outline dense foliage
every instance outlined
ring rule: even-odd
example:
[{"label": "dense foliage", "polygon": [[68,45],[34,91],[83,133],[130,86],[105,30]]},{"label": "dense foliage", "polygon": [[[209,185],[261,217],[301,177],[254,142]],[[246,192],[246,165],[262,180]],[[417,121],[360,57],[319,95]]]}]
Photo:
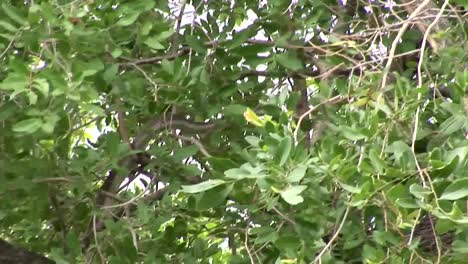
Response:
[{"label": "dense foliage", "polygon": [[465,263],[468,252],[468,90],[466,2],[462,0],[345,1],[227,0],[188,1],[122,0],[2,0],[0,10],[0,238],[42,254],[59,263]]}]

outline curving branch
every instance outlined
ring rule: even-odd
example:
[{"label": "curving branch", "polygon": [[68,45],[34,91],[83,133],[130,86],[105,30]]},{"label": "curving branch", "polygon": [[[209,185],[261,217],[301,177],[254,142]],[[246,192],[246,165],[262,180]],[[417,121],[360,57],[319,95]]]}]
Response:
[{"label": "curving branch", "polygon": [[[164,118],[156,118],[149,121],[137,131],[133,141],[133,150],[144,150],[154,136],[155,135],[165,129],[180,129],[186,134],[193,134],[207,132],[223,125],[223,119],[215,122],[203,123],[180,119],[166,120]],[[131,155],[126,157],[119,161],[118,165],[130,172],[130,174],[121,173],[115,170],[111,170],[100,189],[96,198],[96,206],[99,208],[111,208],[116,202],[116,195],[122,182],[128,177],[131,177],[133,172],[135,172],[138,165],[134,156]],[[104,229],[104,223],[97,218],[96,223],[91,222],[89,226],[86,234],[83,240],[83,248],[86,249],[89,247],[93,235],[94,229],[100,230]],[[163,195],[164,191],[159,194]]]}]

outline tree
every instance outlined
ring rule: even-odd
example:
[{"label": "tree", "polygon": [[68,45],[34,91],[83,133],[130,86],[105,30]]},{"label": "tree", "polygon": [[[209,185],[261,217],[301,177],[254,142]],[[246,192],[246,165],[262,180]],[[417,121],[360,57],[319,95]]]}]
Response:
[{"label": "tree", "polygon": [[51,0],[5,1],[0,6],[0,180],[0,205],[1,255],[23,263],[47,260],[18,246],[37,252],[58,263],[465,263],[468,242],[466,200],[468,193],[468,91],[466,5],[464,1],[405,0],[397,2],[359,1],[255,1]]}]

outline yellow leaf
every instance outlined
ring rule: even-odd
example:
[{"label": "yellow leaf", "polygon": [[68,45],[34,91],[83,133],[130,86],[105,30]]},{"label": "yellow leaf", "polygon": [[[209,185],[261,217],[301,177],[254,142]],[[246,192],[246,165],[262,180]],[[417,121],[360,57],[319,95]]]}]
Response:
[{"label": "yellow leaf", "polygon": [[248,122],[253,124],[257,126],[264,126],[264,122],[258,117],[254,111],[249,108],[248,107],[244,113],[244,117]]}]

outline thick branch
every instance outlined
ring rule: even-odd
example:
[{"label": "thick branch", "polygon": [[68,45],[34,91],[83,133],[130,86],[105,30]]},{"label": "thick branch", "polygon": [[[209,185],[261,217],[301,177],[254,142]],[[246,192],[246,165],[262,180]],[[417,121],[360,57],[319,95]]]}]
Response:
[{"label": "thick branch", "polygon": [[13,245],[4,240],[0,239],[0,263],[5,264],[51,264],[55,263],[55,262],[45,257],[35,253],[19,247]]}]

